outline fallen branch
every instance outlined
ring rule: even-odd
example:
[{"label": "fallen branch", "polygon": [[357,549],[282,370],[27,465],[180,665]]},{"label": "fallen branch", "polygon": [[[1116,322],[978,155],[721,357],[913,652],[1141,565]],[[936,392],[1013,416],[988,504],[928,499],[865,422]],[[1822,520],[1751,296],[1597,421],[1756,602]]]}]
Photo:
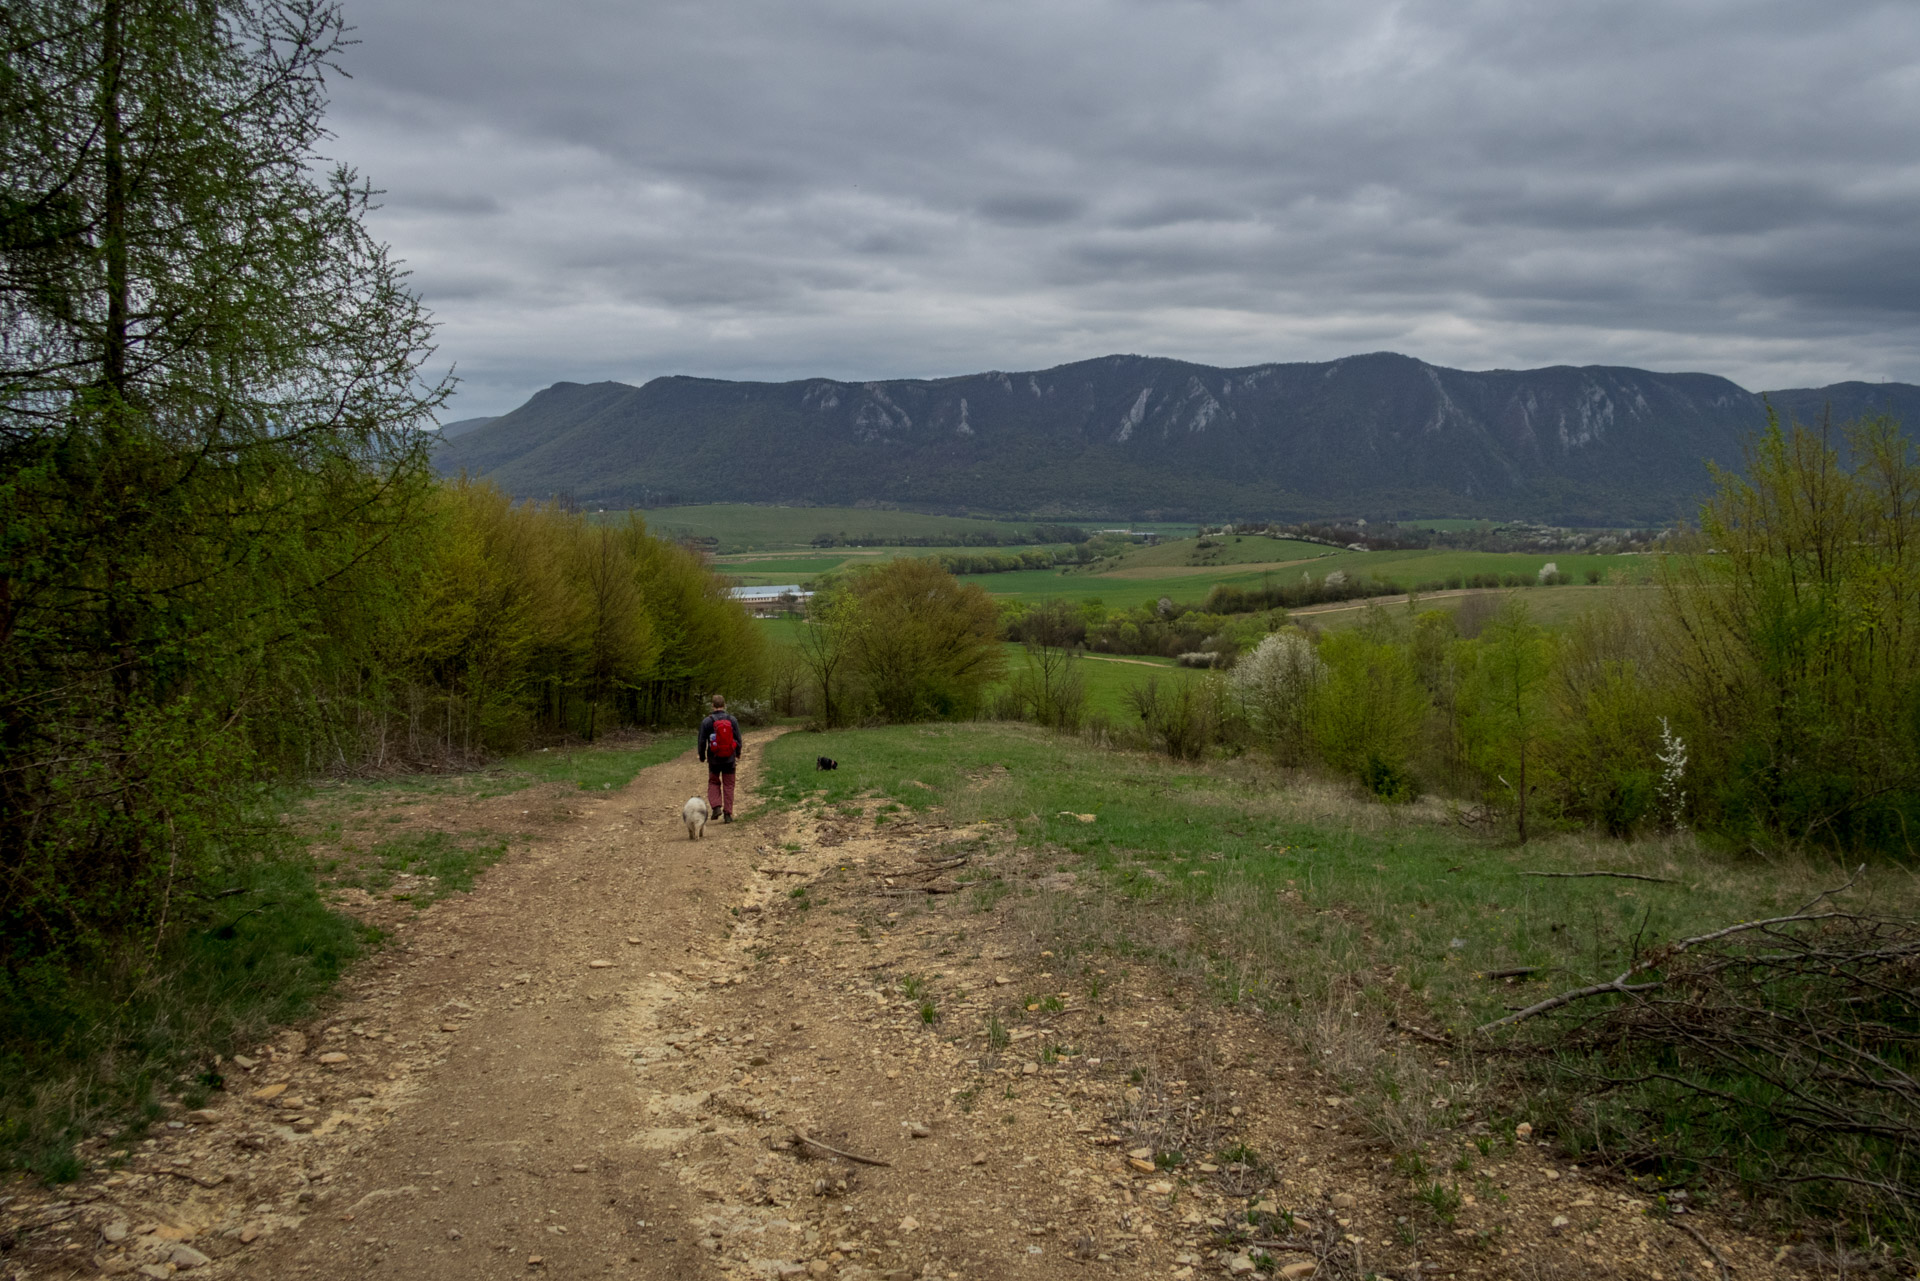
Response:
[{"label": "fallen branch", "polygon": [[1689,1236],[1706,1251],[1716,1266],[1720,1278],[1725,1281],[1734,1266],[1725,1257],[1720,1250],[1707,1240],[1699,1230],[1685,1223],[1672,1223],[1671,1225]]},{"label": "fallen branch", "polygon": [[1636,966],[1612,980],[1557,995],[1478,1027],[1476,1032],[1485,1033],[1502,1026],[1519,1022],[1590,997],[1609,993],[1626,994],[1656,989],[1665,985],[1663,980],[1640,984],[1630,984],[1625,981],[1642,967]]},{"label": "fallen branch", "polygon": [[885,1160],[862,1156],[838,1149],[809,1136],[804,1129],[794,1127],[793,1136],[798,1143],[824,1151],[832,1155],[861,1164],[890,1168],[891,1163]]},{"label": "fallen branch", "polygon": [[1529,1019],[1584,999],[1607,994],[1629,994],[1657,989],[1665,985],[1664,978],[1638,984],[1628,982],[1635,976],[1651,971],[1693,948],[1741,933],[1787,925],[1848,918],[1849,914],[1836,911],[1810,913],[1806,910],[1832,894],[1839,893],[1852,885],[1861,872],[1857,870],[1845,885],[1818,894],[1795,914],[1736,924],[1678,941],[1648,955],[1611,980],[1557,995],[1476,1028],[1481,1033]]},{"label": "fallen branch", "polygon": [[1542,967],[1536,966],[1521,966],[1480,972],[1478,976],[1485,979],[1498,979],[1523,977],[1538,973]]},{"label": "fallen branch", "polygon": [[923,863],[919,866],[900,868],[875,868],[866,870],[866,875],[873,877],[892,877],[896,878],[935,875],[945,871],[964,866],[970,861],[969,856],[960,858]]},{"label": "fallen branch", "polygon": [[1516,875],[1545,878],[1615,878],[1667,884],[1681,884],[1675,879],[1634,873],[1605,871],[1566,872],[1537,871],[1520,871]]}]

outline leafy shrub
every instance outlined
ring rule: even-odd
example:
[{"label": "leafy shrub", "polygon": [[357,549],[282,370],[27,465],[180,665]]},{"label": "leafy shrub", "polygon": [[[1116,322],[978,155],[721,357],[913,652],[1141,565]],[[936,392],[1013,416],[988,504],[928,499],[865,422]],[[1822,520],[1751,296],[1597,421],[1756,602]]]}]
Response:
[{"label": "leafy shrub", "polygon": [[1405,647],[1369,639],[1354,632],[1332,636],[1321,644],[1319,654],[1327,669],[1326,682],[1313,702],[1312,727],[1316,748],[1331,767],[1362,781],[1395,779],[1409,772],[1409,758],[1427,712],[1428,701]]},{"label": "leafy shrub", "polygon": [[1214,678],[1161,682],[1158,677],[1149,677],[1144,683],[1127,691],[1126,701],[1139,716],[1142,728],[1152,746],[1177,759],[1198,759],[1226,733],[1230,715],[1223,685]]},{"label": "leafy shrub", "polygon": [[1326,669],[1310,639],[1296,627],[1272,633],[1236,665],[1231,678],[1231,688],[1255,736],[1283,763],[1297,764],[1307,755],[1312,705],[1326,679]]}]

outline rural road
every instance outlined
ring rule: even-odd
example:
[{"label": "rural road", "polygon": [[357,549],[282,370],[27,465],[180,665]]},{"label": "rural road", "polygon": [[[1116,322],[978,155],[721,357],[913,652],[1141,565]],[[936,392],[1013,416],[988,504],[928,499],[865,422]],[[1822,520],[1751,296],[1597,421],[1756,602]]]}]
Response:
[{"label": "rural road", "polygon": [[[525,1277],[533,1267],[555,1277],[699,1275],[711,1268],[692,1231],[655,1228],[687,1223],[700,1198],[667,1168],[672,1152],[647,1116],[647,1093],[634,1066],[636,1034],[644,1037],[673,990],[656,975],[701,967],[723,949],[737,890],[750,876],[753,824],[709,825],[705,840],[689,841],[677,815],[686,797],[700,791],[704,772],[689,756],[644,772],[623,791],[581,803],[567,832],[491,869],[476,894],[442,901],[408,941],[414,958],[382,1021],[433,1037],[440,1054],[395,1098],[392,1120],[329,1175],[326,1207],[231,1274],[265,1279],[301,1275],[427,1278]],[[742,778],[751,785],[768,736],[759,733],[743,761]]]}]

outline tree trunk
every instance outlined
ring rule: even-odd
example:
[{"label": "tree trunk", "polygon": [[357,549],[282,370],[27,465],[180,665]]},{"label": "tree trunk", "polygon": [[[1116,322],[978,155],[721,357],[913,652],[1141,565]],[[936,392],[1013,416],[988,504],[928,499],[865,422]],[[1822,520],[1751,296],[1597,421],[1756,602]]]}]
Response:
[{"label": "tree trunk", "polygon": [[103,31],[100,100],[103,154],[103,250],[106,271],[107,315],[102,354],[102,379],[113,400],[108,414],[115,419],[125,400],[129,302],[128,258],[126,240],[127,195],[124,157],[125,137],[120,105],[124,56],[123,39],[123,0],[105,0],[102,13]]},{"label": "tree trunk", "polygon": [[1518,832],[1520,845],[1528,842],[1527,819],[1527,754],[1525,742],[1520,745],[1518,776],[1519,780],[1518,795]]}]

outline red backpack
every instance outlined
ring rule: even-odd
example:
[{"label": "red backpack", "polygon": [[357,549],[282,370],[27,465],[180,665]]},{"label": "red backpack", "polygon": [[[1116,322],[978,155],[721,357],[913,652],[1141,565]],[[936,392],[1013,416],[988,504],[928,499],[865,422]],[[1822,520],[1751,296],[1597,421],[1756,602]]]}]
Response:
[{"label": "red backpack", "polygon": [[713,732],[710,740],[709,755],[715,757],[730,758],[736,754],[738,744],[735,735],[734,723],[730,717],[723,717],[715,721]]}]

